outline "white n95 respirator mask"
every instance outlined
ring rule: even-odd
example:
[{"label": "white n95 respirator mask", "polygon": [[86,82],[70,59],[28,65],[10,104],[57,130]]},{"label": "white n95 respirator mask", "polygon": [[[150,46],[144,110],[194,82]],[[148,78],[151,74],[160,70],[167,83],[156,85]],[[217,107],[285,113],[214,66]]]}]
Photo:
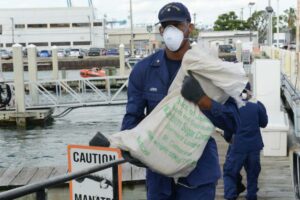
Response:
[{"label": "white n95 respirator mask", "polygon": [[172,25],[168,25],[164,30],[163,34],[163,38],[167,48],[171,51],[177,51],[179,49],[184,38],[184,33],[180,30],[174,26]]}]

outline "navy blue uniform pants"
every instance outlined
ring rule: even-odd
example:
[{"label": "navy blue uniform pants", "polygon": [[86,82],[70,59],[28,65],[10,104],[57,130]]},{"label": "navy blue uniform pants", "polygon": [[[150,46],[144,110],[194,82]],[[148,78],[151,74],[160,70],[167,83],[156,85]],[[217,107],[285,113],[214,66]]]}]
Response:
[{"label": "navy blue uniform pants", "polygon": [[216,183],[211,183],[192,187],[184,185],[179,184],[175,184],[173,179],[168,177],[163,176],[154,172],[147,170],[147,178],[146,182],[147,188],[147,200],[215,200],[216,187]]},{"label": "navy blue uniform pants", "polygon": [[260,151],[251,152],[247,153],[239,153],[231,151],[229,147],[224,165],[223,179],[224,181],[224,199],[233,199],[237,198],[237,184],[240,180],[240,172],[243,166],[244,167],[247,175],[247,197],[246,195],[247,200],[257,200],[258,182],[258,177],[261,170],[260,159]]}]

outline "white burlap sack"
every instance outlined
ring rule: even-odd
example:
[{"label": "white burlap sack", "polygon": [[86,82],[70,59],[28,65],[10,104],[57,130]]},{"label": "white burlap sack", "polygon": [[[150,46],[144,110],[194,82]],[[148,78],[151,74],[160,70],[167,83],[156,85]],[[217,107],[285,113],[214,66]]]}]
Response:
[{"label": "white burlap sack", "polygon": [[119,148],[129,151],[132,156],[138,159],[151,169],[157,172],[174,178],[185,177],[195,168],[197,162],[201,155],[210,136],[215,129],[212,124],[200,110],[198,106],[193,103],[187,101],[181,96],[180,92],[183,79],[189,69],[201,85],[208,96],[218,102],[223,103],[231,96],[238,100],[240,92],[246,87],[247,79],[241,65],[230,63],[226,63],[211,57],[205,53],[196,45],[186,53],[182,62],[182,66],[169,89],[169,93],[155,108],[147,117],[134,128],[130,130],[126,130],[109,136],[111,147]]}]

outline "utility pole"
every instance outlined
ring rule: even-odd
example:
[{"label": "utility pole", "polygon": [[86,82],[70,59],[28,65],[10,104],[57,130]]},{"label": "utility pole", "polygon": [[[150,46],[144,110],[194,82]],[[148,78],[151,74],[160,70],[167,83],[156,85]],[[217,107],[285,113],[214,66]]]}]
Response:
[{"label": "utility pole", "polygon": [[108,15],[104,14],[103,26],[104,38],[104,47],[106,50],[107,46],[106,48],[107,44],[106,29],[106,20],[107,16]]},{"label": "utility pole", "polygon": [[252,39],[252,15],[251,11],[252,7],[256,4],[253,2],[249,2],[248,7],[249,5],[250,13],[250,17],[249,15],[250,23],[249,30],[250,34],[249,32],[249,39],[251,43]]},{"label": "utility pole", "polygon": [[271,6],[271,0],[269,0],[269,3],[267,8],[266,6],[266,10],[268,14],[268,29],[267,40],[267,44],[268,46],[272,46],[273,39],[272,20],[273,8]]},{"label": "utility pole", "polygon": [[[297,81],[298,79],[299,81],[300,75],[300,71],[299,67],[300,69],[299,63],[300,65],[299,54],[299,49],[300,29],[300,0],[297,0],[297,14],[296,31],[296,63],[297,77]],[[300,82],[298,81],[296,86],[296,89],[299,89],[300,87]]]},{"label": "utility pole", "polygon": [[72,1],[71,0],[67,0],[68,7],[72,7]]},{"label": "utility pole", "polygon": [[133,29],[133,24],[132,9],[132,0],[130,0],[130,17],[131,27],[130,31],[131,29],[131,35],[130,33],[131,37],[130,36],[131,40],[130,38],[131,53],[131,56],[134,56],[134,44]]},{"label": "utility pole", "polygon": [[300,24],[300,0],[297,0],[297,13],[296,17],[297,15],[296,28],[296,52],[298,56],[298,54],[300,49],[299,44],[300,46],[300,26],[299,28]]},{"label": "utility pole", "polygon": [[10,17],[12,25],[12,31],[11,29],[12,33],[12,44],[16,43],[14,41],[14,18],[12,17]]},{"label": "utility pole", "polygon": [[279,0],[277,0],[277,45],[276,45],[278,49],[279,47]]},{"label": "utility pole", "polygon": [[240,18],[243,22],[243,9],[245,8],[241,8],[241,14]]},{"label": "utility pole", "polygon": [[148,55],[152,54],[151,39],[151,33],[153,29],[152,25],[149,25],[145,28],[147,28],[148,36],[148,53],[149,51]]},{"label": "utility pole", "polygon": [[94,7],[93,0],[88,0],[89,6],[92,10],[93,20],[93,22],[96,18],[95,15],[95,11]]},{"label": "utility pole", "polygon": [[196,13],[193,14],[194,20],[194,24],[196,27]]}]

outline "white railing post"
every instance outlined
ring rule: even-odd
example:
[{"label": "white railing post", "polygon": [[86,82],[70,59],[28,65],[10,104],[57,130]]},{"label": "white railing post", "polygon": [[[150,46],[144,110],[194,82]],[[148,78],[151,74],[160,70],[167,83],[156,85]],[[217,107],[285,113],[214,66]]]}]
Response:
[{"label": "white railing post", "polygon": [[285,76],[286,74],[289,79],[290,81],[291,75],[291,52],[286,50],[285,51],[285,67],[284,65],[285,71],[284,69]]},{"label": "white railing post", "polygon": [[0,58],[0,81],[4,81],[5,80],[3,74],[2,60],[1,55]]},{"label": "white railing post", "polygon": [[241,62],[242,60],[242,42],[241,41],[237,41],[236,44],[236,57],[238,62]]},{"label": "white railing post", "polygon": [[296,69],[296,53],[294,52],[290,52],[291,58],[290,56],[291,61],[290,59],[290,64],[291,68],[290,68],[291,70],[290,75],[291,73],[290,77],[290,81],[292,82],[293,85],[297,86],[295,85],[297,80],[296,77],[297,76]]},{"label": "white railing post", "polygon": [[300,61],[300,53],[298,52],[296,52],[297,60],[297,78],[298,82],[297,80],[296,90],[297,88],[299,91],[300,87],[300,80],[299,82],[300,74],[300,65],[299,67]]},{"label": "white railing post", "polygon": [[120,76],[124,76],[125,74],[125,49],[124,44],[120,44],[119,49],[119,53],[120,69],[119,74]]},{"label": "white railing post", "polygon": [[58,47],[54,46],[52,48],[52,69],[53,67],[52,71],[53,69],[52,74],[52,79],[54,80],[58,80],[59,78],[58,60],[57,52],[57,48]]},{"label": "white railing post", "polygon": [[36,87],[37,79],[37,51],[36,46],[31,44],[27,47],[28,53],[28,63],[29,81],[30,83],[29,88],[31,100],[33,105],[37,105],[39,100],[38,97],[38,92]]},{"label": "white railing post", "polygon": [[[14,78],[15,92],[15,96],[16,110],[17,114],[21,113],[25,113],[25,100],[24,81],[24,75],[23,60],[22,49],[22,45],[18,44],[14,44],[13,47],[13,64]],[[16,120],[17,126],[22,127],[26,127],[26,118],[18,117],[16,117]]]}]

